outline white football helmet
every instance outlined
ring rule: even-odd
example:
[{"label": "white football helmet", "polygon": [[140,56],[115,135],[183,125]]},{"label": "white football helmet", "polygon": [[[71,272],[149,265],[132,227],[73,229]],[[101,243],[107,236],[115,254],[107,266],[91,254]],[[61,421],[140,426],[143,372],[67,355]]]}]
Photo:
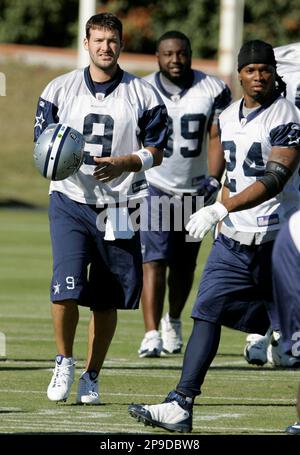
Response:
[{"label": "white football helmet", "polygon": [[38,138],[35,147],[33,156],[35,164],[41,175],[46,178],[52,180],[63,180],[77,172],[83,161],[85,141],[81,133],[65,124],[58,124],[49,124]]}]

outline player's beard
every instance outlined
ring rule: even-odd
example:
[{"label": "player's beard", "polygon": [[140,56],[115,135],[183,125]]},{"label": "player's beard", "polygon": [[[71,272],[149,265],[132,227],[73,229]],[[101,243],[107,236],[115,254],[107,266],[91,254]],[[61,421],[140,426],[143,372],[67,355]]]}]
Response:
[{"label": "player's beard", "polygon": [[119,55],[114,54],[114,55],[110,57],[113,58],[109,61],[104,61],[104,62],[95,58],[94,57],[94,56],[90,54],[90,58],[95,67],[102,71],[106,72],[110,72],[111,71],[117,66],[117,62]]},{"label": "player's beard", "polygon": [[160,70],[164,77],[165,77],[173,83],[179,87],[183,87],[188,84],[187,83],[190,77],[191,71],[191,69],[189,68],[185,68],[181,74],[177,76],[173,76],[167,71],[161,68],[160,69]]}]

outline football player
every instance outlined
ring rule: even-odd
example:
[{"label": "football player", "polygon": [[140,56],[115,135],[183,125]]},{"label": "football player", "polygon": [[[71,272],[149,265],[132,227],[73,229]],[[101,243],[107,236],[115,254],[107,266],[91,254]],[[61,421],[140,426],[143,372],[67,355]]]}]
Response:
[{"label": "football player", "polygon": [[[247,342],[244,351],[244,356],[249,364],[263,365],[268,362],[275,367],[295,367],[299,366],[299,359],[284,350],[281,340],[280,332],[274,332],[270,327],[265,335],[253,334],[248,335],[246,340]],[[286,84],[286,98],[296,105],[299,110],[299,120],[300,118],[300,43],[293,43],[287,45],[274,48],[274,52],[277,63],[277,71]],[[300,190],[300,178],[299,180],[299,192]],[[299,173],[300,176],[300,168]]]},{"label": "football player", "polygon": [[[177,31],[168,31],[158,39],[156,56],[160,70],[145,78],[159,91],[168,111],[169,125],[169,137],[161,166],[146,171],[147,179],[150,183],[150,192],[141,208],[142,229],[141,234],[144,280],[142,295],[142,305],[145,328],[145,334],[138,352],[140,357],[159,357],[161,353],[172,354],[180,353],[182,347],[181,314],[192,286],[195,266],[200,245],[200,241],[191,241],[184,227],[184,216],[191,213],[196,203],[196,195],[203,197],[198,204],[210,205],[215,201],[220,187],[220,182],[224,169],[224,159],[218,135],[217,122],[219,114],[231,101],[230,89],[219,78],[191,68],[192,51],[190,42],[187,36]],[[169,309],[161,320],[166,287],[168,288]],[[165,207],[155,203],[159,200],[165,202]],[[161,322],[161,333],[158,331]]]},{"label": "football player", "polygon": [[282,225],[288,217],[300,207],[297,170],[300,162],[300,126],[297,108],[281,94],[285,89],[285,84],[276,72],[276,62],[272,46],[264,41],[255,40],[244,43],[238,54],[238,76],[243,92],[243,97],[224,110],[219,117],[220,136],[226,162],[226,193],[221,201],[202,208],[192,215],[186,227],[190,235],[200,240],[219,222],[223,220],[221,227],[205,266],[195,304],[192,311],[193,329],[186,348],[180,380],[175,390],[169,393],[164,403],[155,405],[129,405],[130,415],[145,423],[173,431],[191,431],[194,400],[200,393],[208,369],[218,350],[222,325],[247,332],[263,334],[267,331],[270,319],[273,329],[279,329],[278,319],[274,310],[271,269],[271,258],[274,241]]},{"label": "football player", "polygon": [[[47,391],[48,399],[55,401],[64,401],[68,398],[74,378],[75,362],[73,355],[73,344],[79,315],[78,304],[86,304],[94,312],[89,326],[88,358],[77,389],[77,403],[99,404],[99,396],[97,378],[114,333],[117,319],[117,309],[138,309],[142,282],[142,261],[139,235],[129,217],[129,210],[133,212],[136,204],[147,194],[146,170],[161,163],[167,131],[167,118],[166,109],[161,99],[149,83],[122,70],[117,62],[123,45],[121,21],[113,14],[105,13],[92,16],[87,22],[84,46],[90,57],[90,63],[88,67],[70,72],[51,81],[44,90],[38,102],[35,127],[35,140],[49,123],[64,123],[82,133],[85,139],[84,162],[77,173],[63,180],[51,182],[49,214],[53,256],[53,275],[51,289],[52,313],[57,351],[54,373]],[[89,281],[87,281],[87,271],[90,264]]]}]

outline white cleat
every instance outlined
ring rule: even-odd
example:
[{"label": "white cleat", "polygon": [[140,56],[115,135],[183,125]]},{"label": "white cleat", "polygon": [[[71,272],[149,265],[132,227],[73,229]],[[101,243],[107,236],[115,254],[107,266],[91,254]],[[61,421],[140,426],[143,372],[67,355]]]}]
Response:
[{"label": "white cleat", "polygon": [[155,405],[148,405],[132,404],[128,406],[129,414],[140,422],[144,423],[144,425],[149,425],[155,427],[160,427],[172,432],[188,432],[192,431],[192,399],[184,398],[180,396],[174,391],[172,391],[163,403]]},{"label": "white cleat", "polygon": [[71,387],[74,381],[75,365],[75,360],[71,357],[67,358],[61,355],[56,356],[55,368],[53,371],[53,375],[47,390],[47,395],[49,400],[58,402],[61,401],[66,401],[70,393]]},{"label": "white cleat", "polygon": [[167,313],[161,320],[161,333],[163,345],[162,352],[168,354],[176,354],[180,353],[183,345],[181,329],[181,319],[171,319]]},{"label": "white cleat", "polygon": [[149,357],[160,357],[162,348],[162,340],[159,331],[155,330],[151,330],[151,331],[146,332],[142,341],[139,349],[138,352],[140,358]]},{"label": "white cleat", "polygon": [[99,397],[97,373],[94,371],[86,371],[81,374],[78,385],[77,392],[77,401],[76,399],[77,404],[97,405],[100,404],[100,399]]}]

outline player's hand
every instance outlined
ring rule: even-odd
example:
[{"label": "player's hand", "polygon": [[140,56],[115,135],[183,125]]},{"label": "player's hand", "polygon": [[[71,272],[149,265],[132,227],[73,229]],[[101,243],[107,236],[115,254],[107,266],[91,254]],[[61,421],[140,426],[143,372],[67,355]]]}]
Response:
[{"label": "player's hand", "polygon": [[197,195],[205,197],[204,198],[204,206],[207,206],[213,204],[216,200],[219,191],[221,187],[220,183],[215,177],[209,176],[202,181],[199,188],[198,187]]},{"label": "player's hand", "polygon": [[210,231],[210,229],[220,221],[224,219],[228,214],[228,212],[225,206],[219,202],[215,202],[214,204],[206,207],[202,208],[190,216],[190,218],[186,226],[186,230],[190,233],[188,234],[198,240],[202,240],[206,234]]},{"label": "player's hand", "polygon": [[119,177],[124,171],[124,167],[122,159],[119,157],[94,157],[95,164],[97,165],[94,171],[93,176],[98,180],[102,182],[106,183],[110,181],[115,178]]}]

